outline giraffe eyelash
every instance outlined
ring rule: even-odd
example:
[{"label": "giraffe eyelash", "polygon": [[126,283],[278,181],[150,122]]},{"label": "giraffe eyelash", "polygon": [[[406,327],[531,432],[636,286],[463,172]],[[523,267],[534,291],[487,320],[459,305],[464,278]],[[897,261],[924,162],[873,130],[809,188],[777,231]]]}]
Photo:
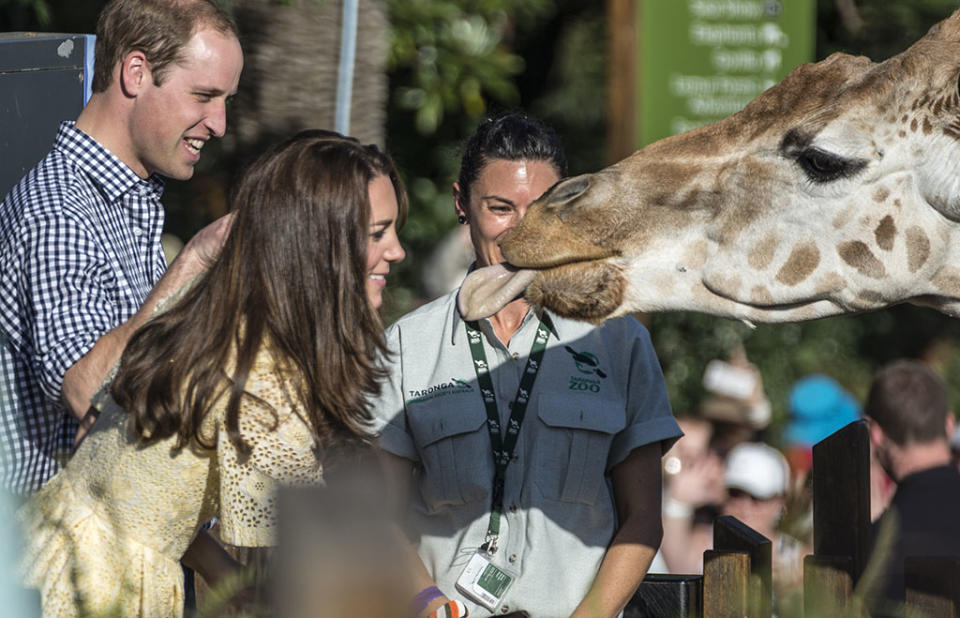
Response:
[{"label": "giraffe eyelash", "polygon": [[795,159],[810,181],[817,184],[828,183],[839,179],[852,177],[862,170],[866,165],[866,161],[853,159],[847,159],[814,147],[808,147],[801,150],[794,155]]}]

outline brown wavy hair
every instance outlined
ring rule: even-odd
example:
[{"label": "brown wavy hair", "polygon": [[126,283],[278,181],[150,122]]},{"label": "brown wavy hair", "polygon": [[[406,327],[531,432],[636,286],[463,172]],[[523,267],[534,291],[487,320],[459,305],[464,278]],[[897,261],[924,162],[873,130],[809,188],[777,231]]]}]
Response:
[{"label": "brown wavy hair", "polygon": [[[366,294],[366,258],[370,220],[369,185],[378,175],[387,175],[393,183],[399,205],[398,224],[402,224],[407,211],[406,191],[390,159],[375,147],[329,131],[307,130],[266,151],[245,172],[230,203],[236,217],[218,260],[174,305],[139,329],[127,344],[111,393],[118,404],[133,415],[137,432],[147,444],[177,434],[177,449],[194,439],[209,449],[198,429],[215,401],[229,388],[225,422],[230,438],[243,452],[249,452],[238,431],[239,404],[250,371],[260,348],[268,341],[272,353],[300,375],[295,395],[322,451],[345,441],[368,438],[368,396],[377,395],[383,372],[375,358],[386,351],[382,325]],[[228,381],[224,370],[235,353],[235,371]]]},{"label": "brown wavy hair", "polygon": [[154,83],[160,87],[171,64],[181,61],[183,48],[201,27],[208,27],[222,34],[229,34],[239,38],[236,26],[228,14],[211,0],[111,0],[99,14],[96,33],[94,75],[91,87],[93,92],[103,92],[110,86],[114,69],[124,56],[135,50],[143,51],[149,64]]}]

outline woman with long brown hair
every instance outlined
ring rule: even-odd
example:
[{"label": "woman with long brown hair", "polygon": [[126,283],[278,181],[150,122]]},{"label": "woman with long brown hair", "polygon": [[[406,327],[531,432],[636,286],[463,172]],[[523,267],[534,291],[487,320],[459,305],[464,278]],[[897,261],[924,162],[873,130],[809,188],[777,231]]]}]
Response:
[{"label": "woman with long brown hair", "polygon": [[344,444],[365,440],[370,417],[366,400],[377,393],[381,373],[375,358],[385,350],[382,329],[377,313],[390,264],[405,257],[395,232],[408,210],[405,190],[389,158],[377,149],[326,131],[306,131],[267,151],[246,172],[231,203],[236,216],[229,236],[215,265],[129,341],[113,384],[95,399],[100,416],[70,462],[19,513],[28,541],[22,566],[26,585],[41,589],[44,614],[181,615],[184,606],[180,562],[213,569],[209,544],[199,532],[202,523],[218,516],[224,541],[241,547],[274,545],[276,484],[320,484],[329,454]]}]

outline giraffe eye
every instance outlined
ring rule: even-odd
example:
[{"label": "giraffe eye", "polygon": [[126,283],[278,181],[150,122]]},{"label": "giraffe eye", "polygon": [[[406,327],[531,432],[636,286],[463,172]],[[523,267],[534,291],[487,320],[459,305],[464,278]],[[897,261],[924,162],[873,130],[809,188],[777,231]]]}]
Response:
[{"label": "giraffe eye", "polygon": [[862,161],[847,159],[814,147],[808,147],[799,152],[796,156],[796,160],[811,181],[818,183],[825,183],[854,175],[864,167],[866,163]]}]

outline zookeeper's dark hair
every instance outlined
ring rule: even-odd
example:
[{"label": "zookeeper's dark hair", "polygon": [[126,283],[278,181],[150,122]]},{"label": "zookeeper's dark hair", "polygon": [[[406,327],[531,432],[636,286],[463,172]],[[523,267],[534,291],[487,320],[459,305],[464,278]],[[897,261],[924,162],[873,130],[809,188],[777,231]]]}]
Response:
[{"label": "zookeeper's dark hair", "polygon": [[[193,439],[210,448],[208,436],[200,436],[200,426],[216,400],[228,392],[225,423],[230,438],[244,453],[250,451],[239,435],[238,422],[241,395],[258,352],[265,345],[299,376],[292,395],[315,434],[320,451],[347,441],[367,438],[369,418],[367,398],[378,393],[383,372],[375,359],[386,350],[381,321],[366,296],[366,260],[370,219],[369,184],[382,173],[391,179],[399,205],[398,226],[407,213],[406,191],[390,159],[376,148],[332,132],[307,130],[266,151],[246,170],[230,203],[236,217],[221,253],[211,269],[170,308],[137,331],[127,345],[111,393],[118,404],[133,415],[137,432],[146,443],[177,435],[178,449]],[[228,380],[224,370],[235,366]]]},{"label": "zookeeper's dark hair", "polygon": [[466,143],[462,157],[458,180],[461,195],[464,202],[469,204],[471,185],[478,178],[484,167],[490,160],[499,159],[514,161],[526,160],[547,162],[553,165],[561,178],[567,174],[567,162],[560,138],[554,130],[539,120],[520,112],[511,112],[484,120]]}]

